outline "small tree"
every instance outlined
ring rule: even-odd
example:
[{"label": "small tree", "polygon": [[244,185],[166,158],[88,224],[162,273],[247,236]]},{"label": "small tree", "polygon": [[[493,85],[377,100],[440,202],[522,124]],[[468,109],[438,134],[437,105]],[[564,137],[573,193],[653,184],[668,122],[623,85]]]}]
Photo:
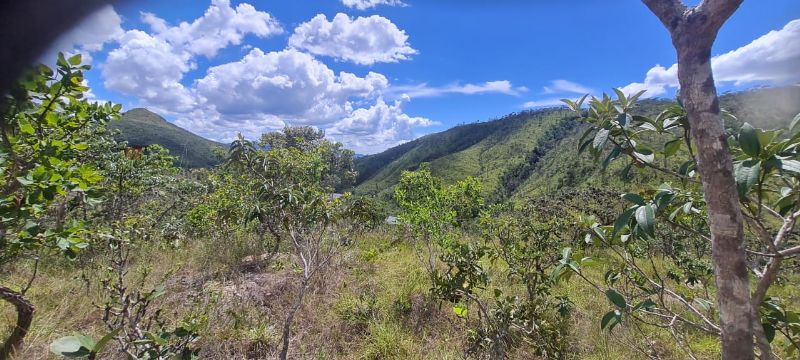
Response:
[{"label": "small tree", "polygon": [[[106,122],[119,117],[120,105],[90,103],[83,96],[88,89],[84,84],[83,71],[88,70],[89,65],[81,65],[81,56],[77,55],[67,59],[59,53],[56,72],[42,65],[29,72],[10,93],[0,99],[0,164],[3,182],[0,192],[0,266],[33,258],[37,265],[40,258],[51,252],[59,252],[72,259],[88,244],[85,240],[83,223],[76,221],[67,222],[68,211],[85,205],[92,196],[94,187],[103,178],[93,164],[91,145],[104,131]],[[33,282],[33,278],[18,291],[0,284],[0,298],[14,305],[18,314],[17,324],[0,351],[0,358],[6,358],[21,348],[32,319],[34,307],[24,296]]]},{"label": "small tree", "polygon": [[308,126],[288,126],[279,132],[272,132],[263,134],[259,142],[260,146],[267,149],[292,148],[306,152],[319,151],[327,167],[322,180],[324,186],[337,190],[346,189],[353,185],[357,174],[354,168],[354,151],[343,148],[343,144],[326,140],[324,131]]},{"label": "small tree", "polygon": [[252,180],[254,199],[249,218],[257,219],[269,229],[277,244],[288,243],[297,259],[298,267],[302,270],[295,300],[286,317],[282,335],[281,359],[287,359],[292,327],[297,313],[302,307],[305,296],[312,283],[330,264],[340,247],[345,244],[343,233],[334,228],[349,214],[346,207],[348,197],[333,197],[332,188],[325,186],[323,181],[328,169],[324,156],[328,150],[321,146],[272,147],[268,150],[259,150],[253,143],[240,138],[231,146],[231,159],[234,165],[247,169]]},{"label": "small tree", "polygon": [[404,171],[394,193],[394,198],[402,210],[398,217],[400,222],[407,225],[417,246],[417,254],[426,267],[433,286],[436,287],[439,270],[437,259],[441,251],[456,243],[453,228],[461,225],[467,221],[476,218],[483,203],[481,195],[481,184],[473,178],[468,178],[452,186],[443,185],[441,179],[435,177],[431,174],[428,164],[423,164],[418,171]]},{"label": "small tree", "polygon": [[[551,358],[564,357],[568,308],[566,300],[557,302],[550,296],[550,288],[554,281],[549,275],[552,268],[558,264],[558,256],[553,255],[552,249],[564,240],[557,235],[566,232],[564,221],[543,220],[532,206],[516,211],[500,207],[484,209],[480,183],[470,177],[449,186],[443,185],[441,179],[432,176],[426,164],[420,170],[403,173],[399,184],[395,190],[395,198],[403,211],[398,218],[409,228],[419,258],[426,267],[431,283],[431,294],[439,301],[444,301],[452,305],[454,313],[469,326],[466,355],[504,360],[524,343],[530,345],[536,355]],[[482,235],[481,239],[474,239],[469,236],[470,225],[477,225]],[[512,282],[514,286],[504,286],[496,278]],[[516,287],[517,283],[524,291],[521,295]],[[469,309],[477,310],[473,317]]]}]

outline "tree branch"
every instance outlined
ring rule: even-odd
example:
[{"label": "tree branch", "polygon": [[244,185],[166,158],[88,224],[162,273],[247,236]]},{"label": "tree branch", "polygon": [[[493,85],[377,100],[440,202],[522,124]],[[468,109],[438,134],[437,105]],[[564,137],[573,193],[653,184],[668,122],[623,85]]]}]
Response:
[{"label": "tree branch", "polygon": [[796,246],[791,248],[783,250],[779,252],[780,256],[785,257],[796,255],[800,253],[800,246]]},{"label": "tree branch", "polygon": [[708,26],[707,31],[712,31],[716,33],[724,23],[738,8],[742,4],[743,0],[704,0],[695,8],[698,13],[706,16],[708,22],[705,24]]},{"label": "tree branch", "polygon": [[681,0],[641,0],[659,19],[662,23],[671,33],[676,29],[680,22],[680,19],[687,10],[687,7],[683,4]]}]

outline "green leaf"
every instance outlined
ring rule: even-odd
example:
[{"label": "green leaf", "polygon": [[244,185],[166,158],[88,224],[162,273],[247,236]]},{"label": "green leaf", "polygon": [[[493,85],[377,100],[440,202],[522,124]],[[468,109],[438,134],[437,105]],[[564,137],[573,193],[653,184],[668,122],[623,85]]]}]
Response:
[{"label": "green leaf", "polygon": [[633,311],[637,311],[641,309],[645,309],[648,310],[653,308],[657,305],[654,301],[650,299],[647,299],[642,301],[633,307]]},{"label": "green leaf", "polygon": [[493,292],[494,292],[494,294],[495,298],[499,298],[501,297],[503,293],[501,289],[497,288],[495,288]]},{"label": "green leaf", "polygon": [[68,64],[62,51],[58,53],[57,61],[57,65],[60,67],[67,67],[68,65]]},{"label": "green leaf", "polygon": [[645,205],[644,199],[639,195],[637,194],[632,193],[628,193],[623,195],[622,194],[622,199],[641,206]]},{"label": "green leaf", "polygon": [[75,335],[75,337],[77,337],[81,344],[81,346],[91,351],[95,348],[96,343],[95,342],[91,337],[80,334]]},{"label": "green leaf", "polygon": [[636,210],[636,208],[631,208],[622,213],[615,221],[612,236],[616,236],[624,227],[629,225],[631,218]]},{"label": "green leaf", "polygon": [[779,199],[776,203],[775,208],[782,216],[786,216],[797,204],[797,196],[793,193],[789,193],[789,194]]},{"label": "green leaf", "polygon": [[638,98],[646,92],[646,90],[642,90],[631,96],[630,96],[628,100],[629,104],[633,104]]},{"label": "green leaf", "polygon": [[666,143],[664,146],[664,156],[667,157],[671,156],[677,153],[681,146],[682,140],[683,139],[676,139]]},{"label": "green leaf", "polygon": [[675,195],[671,190],[665,190],[658,193],[655,198],[654,201],[656,205],[657,209],[662,209],[667,207],[671,202],[674,199]]},{"label": "green leaf", "polygon": [[602,149],[605,145],[608,139],[609,135],[609,130],[605,129],[600,129],[595,136],[593,142],[593,148],[597,150],[598,150]]},{"label": "green leaf", "polygon": [[800,174],[800,161],[794,160],[781,160],[781,168],[782,170],[791,172],[796,174]]},{"label": "green leaf", "polygon": [[800,121],[800,113],[796,115],[791,122],[789,128],[789,130],[793,132]]},{"label": "green leaf", "polygon": [[636,208],[635,216],[637,223],[642,230],[651,238],[655,236],[655,212],[653,206],[649,204]]},{"label": "green leaf", "polygon": [[613,88],[613,90],[616,94],[618,98],[619,102],[623,104],[623,106],[627,105],[627,99],[625,95],[621,90],[617,88]]},{"label": "green leaf", "polygon": [[691,172],[695,169],[695,164],[693,160],[691,160],[684,162],[680,167],[678,173],[684,176],[689,176]]},{"label": "green leaf", "polygon": [[654,154],[651,150],[647,149],[642,149],[640,150],[636,149],[638,150],[634,152],[634,156],[638,159],[645,163],[649,164],[653,163],[655,159],[655,155]]},{"label": "green leaf", "polygon": [[20,128],[20,132],[24,134],[31,135],[35,134],[35,128],[26,120],[20,120],[19,123]]},{"label": "green leaf", "polygon": [[598,226],[595,226],[591,228],[593,231],[600,240],[605,241],[606,241],[605,230],[604,231],[603,227]]},{"label": "green leaf", "polygon": [[468,315],[468,309],[465,305],[461,304],[458,304],[453,307],[453,310],[457,317],[464,318]]},{"label": "green leaf", "polygon": [[[18,182],[24,186],[29,186],[35,183],[36,182],[32,179],[25,177],[17,177],[16,179]],[[30,175],[31,174],[27,175],[30,176]]]},{"label": "green leaf", "polygon": [[626,307],[626,302],[623,296],[613,289],[608,289],[605,293],[607,297],[611,302],[612,303],[619,308],[624,310]]},{"label": "green leaf", "polygon": [[761,161],[747,160],[735,165],[735,177],[737,185],[737,190],[740,197],[745,197],[750,190],[758,181],[760,177]]},{"label": "green leaf", "polygon": [[776,330],[772,324],[768,323],[762,323],[762,325],[764,332],[766,338],[769,343],[772,343],[774,340],[776,332]]},{"label": "green leaf", "polygon": [[604,315],[601,321],[601,329],[606,329],[613,330],[614,327],[620,323],[622,319],[622,313],[618,310],[613,310]]},{"label": "green leaf", "polygon": [[622,148],[619,146],[614,146],[614,148],[609,154],[603,162],[602,165],[602,169],[605,170],[611,162],[617,158],[621,154]]},{"label": "green leaf", "polygon": [[604,278],[605,282],[609,285],[613,285],[615,283],[621,278],[621,274],[618,272],[614,270],[609,270],[605,273]]},{"label": "green leaf", "polygon": [[94,342],[88,337],[81,335],[75,335],[73,336],[68,336],[57,339],[50,346],[50,351],[55,354],[69,358],[80,358],[88,356],[91,352],[93,346],[94,348]]},{"label": "green leaf", "polygon": [[69,64],[76,66],[79,65],[82,61],[82,56],[79,52],[78,54],[74,55],[68,59]]},{"label": "green leaf", "polygon": [[577,104],[571,100],[569,99],[567,99],[563,98],[565,99],[560,99],[560,101],[566,104],[571,110],[576,111],[577,111],[576,108]]},{"label": "green leaf", "polygon": [[740,130],[738,140],[743,152],[748,155],[752,157],[756,157],[760,154],[761,146],[758,135],[756,130],[753,126],[748,123],[745,123]]},{"label": "green leaf", "polygon": [[626,113],[622,113],[617,116],[617,122],[619,123],[620,127],[625,128],[630,124],[632,120],[630,115]]},{"label": "green leaf", "polygon": [[763,147],[768,147],[773,141],[776,138],[781,134],[781,130],[775,130],[767,131],[759,129],[756,129],[756,133],[759,140],[759,144]]},{"label": "green leaf", "polygon": [[561,264],[554,268],[554,269],[552,273],[551,272],[550,280],[554,282],[556,282],[563,277],[569,277],[570,272],[565,272],[565,267],[567,267],[563,264]]},{"label": "green leaf", "polygon": [[75,336],[68,336],[57,339],[50,346],[50,350],[54,353],[60,355],[66,353],[73,353],[79,351],[82,345],[79,339]]},{"label": "green leaf", "polygon": [[693,202],[690,201],[690,202],[685,203],[682,208],[682,209],[685,214],[689,214],[692,212],[693,206]]},{"label": "green leaf", "polygon": [[696,298],[692,301],[702,308],[706,312],[710,311],[713,305],[710,301],[702,298]]},{"label": "green leaf", "polygon": [[591,139],[589,139],[585,141],[579,146],[578,153],[578,154],[582,154],[591,143],[592,145],[593,140]]},{"label": "green leaf", "polygon": [[562,250],[562,260],[561,258],[562,263],[566,263],[567,262],[571,259],[572,255],[572,249],[571,247],[567,247],[563,249]]}]

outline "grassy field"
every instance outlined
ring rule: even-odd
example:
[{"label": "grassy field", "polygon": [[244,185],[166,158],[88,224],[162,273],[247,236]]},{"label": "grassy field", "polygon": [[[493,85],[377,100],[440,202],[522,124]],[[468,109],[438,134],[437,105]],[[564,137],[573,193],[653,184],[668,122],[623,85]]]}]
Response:
[{"label": "grassy field", "polygon": [[[401,239],[396,229],[381,229],[362,236],[339,256],[337,261],[314,286],[293,329],[291,359],[462,359],[467,329],[448,304],[430,300],[428,279],[414,249]],[[253,359],[274,357],[279,344],[283,315],[293,300],[297,277],[290,256],[280,255],[268,265],[248,263],[242,259],[262,251],[245,236],[235,236],[188,242],[180,247],[137,249],[128,276],[130,283],[147,290],[163,283],[168,291],[158,304],[169,319],[176,320],[190,314],[200,314],[207,319],[199,345],[203,359]],[[100,281],[105,272],[101,254],[86,255],[81,262],[66,267],[59,263],[44,263],[29,295],[37,307],[36,317],[24,351],[17,359],[35,359],[56,358],[47,351],[50,341],[75,331],[97,335],[105,333],[99,308],[106,299],[99,295]],[[567,295],[575,304],[570,320],[570,359],[685,359],[686,355],[666,330],[647,326],[644,332],[636,331],[636,324],[626,323],[610,332],[600,330],[599,320],[611,306],[603,295],[585,283],[574,279],[558,284],[553,295]],[[691,332],[689,344],[700,359],[715,359],[720,356],[716,337]],[[7,333],[15,317],[12,310],[3,302],[0,308],[0,333]],[[24,284],[31,268],[16,268],[11,283]],[[585,274],[589,277],[601,281],[605,268],[599,265]],[[531,358],[523,346],[513,358]],[[797,291],[791,287],[776,292]],[[111,358],[112,349],[101,358]]]}]

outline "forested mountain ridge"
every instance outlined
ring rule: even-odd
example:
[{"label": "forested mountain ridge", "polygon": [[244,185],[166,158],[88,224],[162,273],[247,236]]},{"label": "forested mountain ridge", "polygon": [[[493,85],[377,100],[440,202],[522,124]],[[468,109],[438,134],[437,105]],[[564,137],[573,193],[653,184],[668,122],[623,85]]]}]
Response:
[{"label": "forested mountain ridge", "polygon": [[119,121],[112,121],[109,127],[120,131],[117,141],[125,141],[131,146],[146,146],[154,144],[158,144],[169,150],[170,154],[177,157],[177,165],[186,168],[208,168],[220,163],[214,153],[214,148],[225,148],[226,145],[206,139],[167,121],[159,115],[143,108],[135,108],[124,113]]},{"label": "forested mountain ridge", "polygon": [[[604,171],[587,155],[579,157],[577,153],[578,143],[584,125],[574,121],[574,115],[563,108],[557,107],[510,114],[496,120],[458,126],[442,132],[428,135],[377,154],[355,159],[359,175],[355,192],[388,198],[402,171],[417,169],[421,163],[428,162],[433,174],[451,183],[469,176],[478,178],[484,185],[484,194],[495,199],[543,194],[565,188],[582,188],[603,184],[612,186],[622,181],[615,174],[623,168],[617,164]],[[726,94],[720,97],[721,107],[736,115],[738,122],[729,122],[726,126],[737,129],[744,121],[763,128],[783,128],[800,110],[800,85],[779,88],[757,89],[750,91]],[[654,116],[673,101],[661,99],[639,101],[638,109],[643,115]],[[628,181],[633,181],[635,176],[653,176],[632,174]]]}]

